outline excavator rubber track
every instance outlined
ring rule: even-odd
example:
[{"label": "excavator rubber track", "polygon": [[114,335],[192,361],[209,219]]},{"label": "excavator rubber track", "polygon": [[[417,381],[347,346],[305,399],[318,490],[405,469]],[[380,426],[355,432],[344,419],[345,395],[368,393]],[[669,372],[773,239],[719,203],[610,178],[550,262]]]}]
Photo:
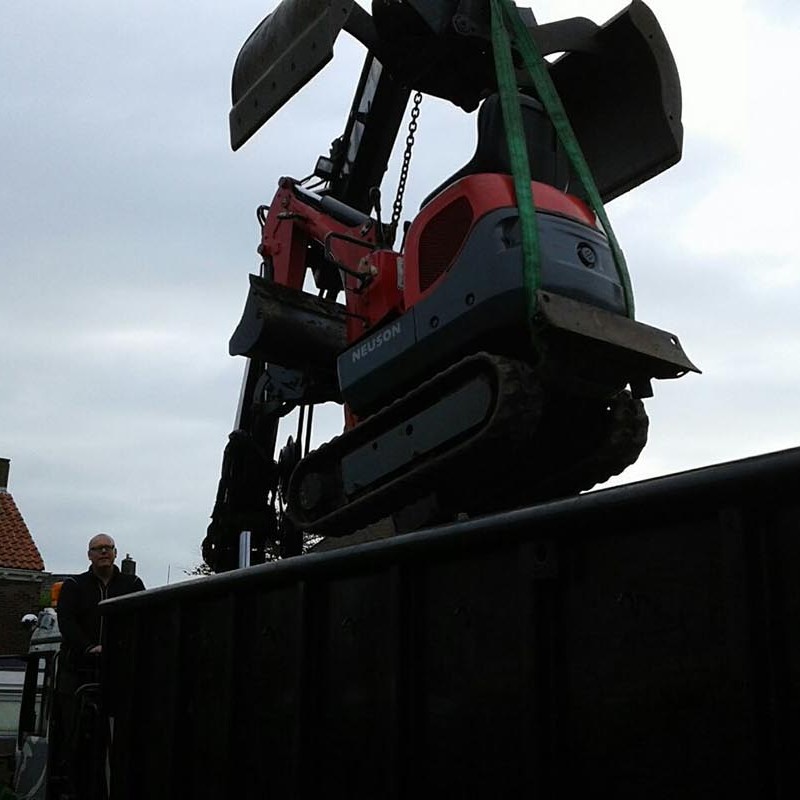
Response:
[{"label": "excavator rubber track", "polygon": [[294,469],[287,495],[287,511],[295,526],[318,535],[343,536],[398,511],[431,494],[453,513],[479,514],[576,493],[619,473],[636,460],[646,440],[647,420],[642,404],[623,392],[608,401],[588,400],[579,408],[545,400],[547,394],[535,369],[525,362],[482,352],[464,359],[307,456]]}]

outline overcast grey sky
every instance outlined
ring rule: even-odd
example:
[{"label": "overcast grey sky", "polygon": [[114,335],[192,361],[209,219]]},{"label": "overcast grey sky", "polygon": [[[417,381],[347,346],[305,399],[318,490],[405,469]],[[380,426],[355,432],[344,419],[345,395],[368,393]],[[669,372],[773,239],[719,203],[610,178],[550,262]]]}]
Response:
[{"label": "overcast grey sky", "polygon": [[[51,572],[84,569],[86,539],[99,530],[115,535],[121,552],[134,555],[147,585],[163,584],[197,562],[217,483],[222,450],[233,421],[243,364],[227,356],[227,343],[246,297],[248,272],[258,269],[255,206],[271,199],[279,175],[305,176],[343,126],[363,53],[344,34],[331,64],[238,153],[230,152],[227,127],[232,62],[248,34],[275,3],[152,2],[111,4],[90,0],[30,3],[10,0],[0,5],[0,276],[0,455],[12,458],[10,486]],[[678,62],[684,97],[685,156],[677,167],[610,205],[608,211],[631,268],[639,320],[676,332],[704,374],[658,384],[648,404],[652,440],[624,480],[640,479],[800,444],[799,258],[796,240],[799,127],[796,106],[800,77],[794,48],[800,33],[800,6],[792,0],[709,1],[698,3],[651,0]],[[407,214],[436,185],[471,156],[475,121],[442,103],[425,99],[406,198]],[[605,0],[530,2],[541,22],[577,14],[602,22],[625,5]],[[333,434],[335,423],[329,414],[320,438]],[[394,194],[396,163],[383,187]]]}]

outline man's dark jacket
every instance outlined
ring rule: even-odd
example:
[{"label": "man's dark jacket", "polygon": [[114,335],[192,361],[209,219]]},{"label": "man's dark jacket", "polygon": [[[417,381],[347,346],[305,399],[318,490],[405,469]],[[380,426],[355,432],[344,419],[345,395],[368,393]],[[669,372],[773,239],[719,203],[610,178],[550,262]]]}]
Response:
[{"label": "man's dark jacket", "polygon": [[145,588],[141,579],[137,576],[124,574],[114,565],[112,578],[105,584],[90,569],[85,572],[67,579],[63,583],[58,601],[57,610],[59,626],[63,642],[62,649],[65,659],[70,666],[77,667],[90,649],[101,643],[102,633],[102,621],[98,605],[103,600],[128,594]]}]

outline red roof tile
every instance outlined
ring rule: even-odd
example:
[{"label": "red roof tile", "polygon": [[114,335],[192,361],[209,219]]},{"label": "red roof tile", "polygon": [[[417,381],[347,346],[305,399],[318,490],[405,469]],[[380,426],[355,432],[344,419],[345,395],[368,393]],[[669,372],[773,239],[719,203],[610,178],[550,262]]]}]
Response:
[{"label": "red roof tile", "polygon": [[0,567],[19,569],[44,571],[44,564],[42,558],[24,521],[10,493],[0,491]]}]

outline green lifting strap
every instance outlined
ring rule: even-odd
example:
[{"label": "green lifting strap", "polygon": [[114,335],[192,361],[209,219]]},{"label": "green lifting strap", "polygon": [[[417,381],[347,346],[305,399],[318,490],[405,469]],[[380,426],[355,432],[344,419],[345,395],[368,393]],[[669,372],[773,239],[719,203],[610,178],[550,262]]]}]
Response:
[{"label": "green lifting strap", "polygon": [[530,176],[530,169],[521,114],[509,35],[503,21],[501,4],[496,0],[491,0],[492,20],[492,43],[502,112],[520,221],[523,258],[523,280],[529,307],[528,319],[532,322],[535,312],[535,295],[540,283],[540,254],[538,230]]},{"label": "green lifting strap", "polygon": [[516,77],[512,60],[509,30],[513,32],[515,44],[521,55],[541,101],[569,158],[570,162],[586,193],[590,205],[597,216],[607,236],[617,270],[622,282],[628,316],[634,318],[634,302],[630,279],[625,259],[609,221],[592,175],[551,78],[547,66],[529,32],[522,21],[512,0],[491,0],[492,20],[492,40],[499,91],[520,217],[525,278],[531,312],[535,310],[535,291],[539,288],[540,264],[538,237],[525,140],[518,100]]}]

